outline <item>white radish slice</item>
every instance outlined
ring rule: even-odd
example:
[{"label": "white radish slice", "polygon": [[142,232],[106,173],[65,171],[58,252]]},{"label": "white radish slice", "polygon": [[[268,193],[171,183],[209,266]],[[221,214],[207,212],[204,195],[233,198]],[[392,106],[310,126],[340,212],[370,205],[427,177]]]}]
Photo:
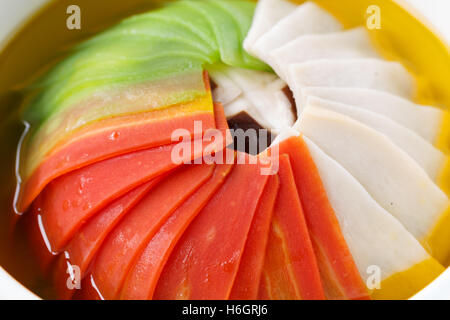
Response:
[{"label": "white radish slice", "polygon": [[397,273],[407,270],[418,263],[431,258],[416,239],[406,230],[402,224],[378,204],[355,178],[337,162],[330,157],[308,138],[303,137],[318,170],[330,203],[334,210],[343,234],[354,260],[363,279],[367,279],[369,275],[367,271],[370,266],[376,266],[380,268],[383,280]]},{"label": "white radish slice", "polygon": [[288,1],[282,0],[260,0],[256,7],[255,12],[251,26],[245,40],[244,39],[243,47],[247,52],[252,53],[252,48],[255,42],[265,33],[281,19],[286,16],[297,8],[297,5]]},{"label": "white radish slice", "polygon": [[275,75],[270,73],[258,71],[236,68],[227,68],[227,75],[239,85],[242,90],[244,95],[252,105],[265,120],[265,123],[269,123],[268,129],[280,130],[293,125],[295,121],[295,116],[293,112],[291,103],[283,91],[283,88],[286,87],[286,83]]},{"label": "white radish slice", "polygon": [[227,119],[233,118],[241,113],[246,113],[250,117],[257,123],[262,127],[271,131],[275,136],[279,131],[277,124],[270,122],[268,118],[262,115],[260,111],[256,108],[255,108],[254,104],[245,97],[241,97],[225,106],[224,109],[225,115]]},{"label": "white radish slice", "polygon": [[265,120],[253,106],[245,97],[239,97],[239,98],[230,103],[224,107],[224,112],[227,119],[231,118],[237,115],[242,112],[247,113],[252,119],[266,129],[269,125]]},{"label": "white radish slice", "polygon": [[327,154],[338,162],[361,183],[373,198],[387,211],[400,221],[410,233],[414,235],[421,242],[426,240],[449,206],[449,198],[435,185],[422,168],[384,135],[359,122],[338,113],[308,106],[304,111],[301,117],[294,127],[314,142]]},{"label": "white radish slice", "polygon": [[214,101],[219,102],[225,105],[231,102],[237,98],[243,93],[240,87],[222,71],[218,69],[219,70],[209,70],[209,75],[213,81],[217,86],[212,93]]},{"label": "white radish slice", "polygon": [[291,13],[282,19],[274,26],[258,39],[252,48],[254,55],[273,67],[270,58],[269,52],[284,45],[289,42],[303,35],[318,34],[338,31],[342,29],[341,23],[329,13],[312,2],[306,2],[299,6]]},{"label": "white radish slice", "polygon": [[281,89],[286,86],[286,83],[273,73],[261,71],[247,69],[231,67],[226,67],[223,72],[241,88],[244,93],[251,90],[256,90],[264,88],[268,86],[273,86],[274,89]]},{"label": "white radish slice", "polygon": [[256,122],[264,128],[268,129],[275,135],[284,128],[292,126],[294,120],[291,114],[286,115],[284,114],[290,107],[291,109],[290,103],[285,96],[268,97],[274,99],[279,99],[279,101],[273,104],[269,103],[267,99],[263,97],[269,93],[263,91],[259,92],[255,91],[246,96],[238,98],[224,107],[225,114],[228,120],[242,112],[246,113]]},{"label": "white radish slice", "polygon": [[268,129],[274,129],[278,131],[284,128],[291,127],[295,121],[295,117],[292,108],[291,103],[282,90],[275,90],[273,91],[268,88],[265,90],[251,91],[245,94],[249,101],[251,101],[253,105],[264,118],[269,125]]},{"label": "white radish slice", "polygon": [[372,58],[379,58],[378,54],[372,45],[368,34],[364,27],[360,27],[349,30],[324,34],[315,34],[302,36],[268,53],[269,57],[268,62],[280,77],[287,81],[288,72],[288,68],[290,64],[306,62],[310,60],[325,59],[349,59]]},{"label": "white radish slice", "polygon": [[382,115],[360,108],[332,101],[310,96],[307,101],[306,106],[310,107],[320,108],[340,113],[360,122],[385,135],[397,146],[404,151],[424,169],[433,181],[437,182],[439,175],[447,160],[444,154],[416,133],[405,127]]},{"label": "white radish slice", "polygon": [[354,59],[350,60],[328,59],[322,60],[314,60],[298,64],[293,64],[289,66],[289,84],[297,100],[300,100],[301,89],[305,87],[343,87],[366,88],[380,90],[407,98],[413,97],[416,90],[416,85],[414,79],[400,63],[396,62],[389,62],[377,59]]},{"label": "white radish slice", "polygon": [[347,104],[383,115],[408,128],[415,132],[431,143],[434,144],[438,136],[441,122],[444,117],[445,111],[435,107],[419,105],[395,95],[376,90],[360,88],[319,87],[306,87],[301,89],[302,103],[297,103],[297,108],[302,109],[308,96],[314,96],[325,99]]},{"label": "white radish slice", "polygon": [[[290,100],[283,91],[286,86],[285,82],[272,73],[238,68],[226,67],[214,69],[211,73],[212,80],[219,79],[215,82],[218,86],[213,93],[215,100],[223,103],[226,116],[231,117],[241,112],[245,112],[262,126],[274,132],[293,125],[295,121],[295,115]],[[226,92],[229,88],[233,94],[227,94],[217,95],[217,93]]]}]

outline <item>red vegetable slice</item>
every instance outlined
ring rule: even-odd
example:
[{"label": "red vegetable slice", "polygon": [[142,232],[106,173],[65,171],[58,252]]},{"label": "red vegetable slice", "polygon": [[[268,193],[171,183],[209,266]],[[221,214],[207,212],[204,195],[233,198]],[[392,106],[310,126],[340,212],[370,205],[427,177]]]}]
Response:
[{"label": "red vegetable slice", "polygon": [[278,193],[279,183],[278,175],[272,175],[269,179],[262,195],[250,229],[235,281],[230,295],[230,299],[235,300],[257,300],[260,279],[264,261],[266,248],[271,221],[276,198]]},{"label": "red vegetable slice", "polygon": [[115,199],[125,194],[134,188],[178,166],[171,161],[171,154],[173,145],[136,152],[132,154],[118,157],[96,163],[92,165],[70,173],[61,177],[49,184],[39,197],[41,205],[39,208],[42,213],[43,221],[53,251],[60,251],[71,238],[83,223],[93,216],[99,210]]},{"label": "red vegetable slice", "polygon": [[77,266],[80,271],[80,279],[83,278],[90,263],[106,237],[123,216],[129,212],[153,187],[159,183],[164,176],[160,176],[140,186],[118,199],[114,201],[98,213],[85,225],[79,230],[66,247],[63,254],[59,255],[57,264],[54,270],[54,283],[60,298],[69,299],[72,295],[74,290],[69,290],[66,284],[69,276],[68,271],[70,267]]},{"label": "red vegetable slice", "polygon": [[288,155],[282,154],[279,158],[279,169],[280,187],[275,205],[266,253],[262,276],[260,297],[277,300],[282,299],[290,300],[295,299],[324,299],[324,297],[319,271],[300,202],[297,191]]},{"label": "red vegetable slice", "polygon": [[[138,125],[131,118],[139,117],[141,121],[150,115],[142,114],[110,119],[102,121],[97,124],[106,127],[104,130],[97,129],[98,133],[93,135],[94,128],[90,128],[92,132],[81,133],[77,140],[57,151],[47,159],[36,169],[31,177],[26,182],[23,187],[22,195],[17,205],[18,211],[24,211],[38,194],[54,179],[79,168],[109,158],[141,149],[155,147],[171,143],[170,136],[175,129],[185,129],[190,132],[194,132],[194,122],[201,121],[203,130],[214,127],[214,118],[212,113],[205,112],[204,114],[196,113],[173,119],[147,121],[143,124]],[[148,137],[160,137],[152,140]],[[107,129],[110,125],[114,129]],[[145,144],[140,141],[146,140]],[[116,123],[120,121],[122,124]]]},{"label": "red vegetable slice", "polygon": [[[67,243],[81,225],[107,204],[140,185],[178,166],[172,159],[172,153],[181,144],[171,144],[132,153],[105,160],[69,173],[51,182],[39,196],[40,210],[47,235],[53,251],[60,251]],[[181,157],[187,161],[200,157],[206,153],[222,150],[224,146],[222,141],[212,142],[205,140],[199,142],[180,142],[191,147]],[[220,105],[215,105],[218,129],[224,134],[227,127],[225,116]]]},{"label": "red vegetable slice", "polygon": [[194,137],[195,121],[201,121],[202,129],[195,138],[199,138],[204,131],[210,128],[214,128],[214,121],[213,104],[210,91],[208,77],[205,72],[204,79],[207,94],[203,97],[187,103],[147,112],[108,118],[94,122],[82,127],[67,139],[60,142],[43,160],[33,160],[40,163],[34,168],[26,170],[32,172],[24,172],[24,181],[16,208],[21,212],[25,211],[31,203],[52,180],[67,173],[98,161],[139,150],[170,144],[172,132],[177,129],[185,129]]},{"label": "red vegetable slice", "polygon": [[[171,255],[162,273],[153,297],[157,299],[227,299],[230,294],[254,214],[268,178],[260,174],[261,165],[248,163],[250,156],[246,156],[247,164],[237,164],[223,185],[191,224],[182,237]],[[238,153],[238,162],[240,157],[244,157],[242,153]]]},{"label": "red vegetable slice", "polygon": [[223,183],[233,166],[232,164],[224,164],[216,166],[213,176],[194,194],[183,204],[177,209],[150,241],[140,257],[129,273],[122,290],[121,299],[152,299],[155,288],[160,275],[175,245],[191,222]]},{"label": "red vegetable slice", "polygon": [[119,224],[109,235],[103,244],[92,267],[92,275],[101,293],[105,299],[113,299],[117,298],[128,271],[145,246],[171,214],[192,194],[212,176],[214,165],[201,165],[186,165],[170,175],[148,194],[123,219]]},{"label": "red vegetable slice", "polygon": [[280,152],[289,154],[296,183],[311,237],[316,253],[327,299],[369,299],[366,287],[361,277],[341,231],[339,223],[329,202],[318,171],[306,145],[301,137],[292,137],[280,143]]}]

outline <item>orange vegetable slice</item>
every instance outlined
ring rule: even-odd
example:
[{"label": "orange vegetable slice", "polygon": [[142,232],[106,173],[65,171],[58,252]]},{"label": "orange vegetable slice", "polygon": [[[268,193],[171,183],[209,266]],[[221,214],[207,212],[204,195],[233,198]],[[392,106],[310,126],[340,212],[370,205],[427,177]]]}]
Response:
[{"label": "orange vegetable slice", "polygon": [[134,266],[129,273],[125,282],[121,295],[121,299],[152,299],[159,277],[173,249],[185,230],[209,200],[220,187],[232,169],[233,164],[225,164],[221,165],[217,165],[213,174],[209,181],[207,182],[177,209],[150,241]]},{"label": "orange vegetable slice", "polygon": [[98,213],[79,230],[65,248],[64,253],[60,254],[53,273],[54,277],[54,284],[60,298],[69,299],[72,295],[74,290],[69,290],[66,284],[69,276],[68,271],[73,266],[77,266],[80,271],[80,279],[83,278],[90,264],[106,237],[114,227],[151,189],[161,181],[162,175],[140,186],[118,199],[114,201]]},{"label": "orange vegetable slice", "polygon": [[329,202],[318,171],[306,145],[301,137],[291,137],[280,144],[279,152],[289,154],[298,192],[303,208],[308,227],[315,250],[319,265],[326,295],[328,299],[370,299],[366,287],[360,275],[340,228],[339,223]]},{"label": "orange vegetable slice", "polygon": [[[16,207],[19,212],[25,211],[31,203],[50,182],[60,176],[98,161],[139,150],[170,144],[173,131],[177,129],[185,129],[193,139],[200,138],[204,131],[215,127],[214,108],[210,92],[208,77],[205,72],[204,80],[207,94],[193,101],[147,112],[125,114],[121,116],[105,118],[88,124],[77,129],[59,143],[43,157],[37,155],[40,153],[39,148],[44,148],[46,144],[29,147],[39,151],[31,151],[26,160],[28,165],[21,172],[24,180]],[[201,121],[201,132],[195,132],[196,122]]]},{"label": "orange vegetable slice", "polygon": [[153,297],[155,299],[225,299],[229,297],[244,249],[247,236],[259,201],[269,176],[260,175],[261,166],[247,161],[243,164],[239,164],[239,157],[252,157],[237,153],[238,161],[233,170],[223,185],[203,209],[185,232],[171,255],[161,275]]},{"label": "orange vegetable slice", "polygon": [[230,295],[230,299],[235,300],[257,300],[260,279],[264,262],[266,248],[271,221],[276,198],[278,193],[279,184],[279,180],[277,175],[270,176],[261,198],[250,229],[243,254],[232,290]]},{"label": "orange vegetable slice", "polygon": [[[225,146],[223,141],[212,142],[204,140],[199,142],[199,147],[196,147],[198,141],[186,142],[180,142],[180,144],[172,144],[135,152],[95,163],[91,165],[69,173],[51,182],[39,196],[39,210],[42,215],[43,222],[52,250],[58,252],[64,247],[81,225],[109,203],[140,185],[180,165],[172,160],[173,150],[182,144],[190,144],[189,153],[183,154],[182,158],[187,162],[193,159],[199,158],[213,152],[222,150]],[[227,128],[225,116],[220,105],[215,105],[218,129],[224,136]]]},{"label": "orange vegetable slice", "polygon": [[282,154],[279,158],[279,170],[280,186],[274,209],[271,228],[268,241],[259,294],[260,298],[277,300],[282,299],[290,300],[295,299],[325,299],[322,286],[319,271],[303,213],[288,155]]},{"label": "orange vegetable slice", "polygon": [[92,268],[92,276],[105,300],[117,298],[126,276],[133,264],[148,242],[177,208],[210,178],[214,170],[215,165],[185,165],[170,175],[160,183],[148,194],[129,212],[109,235],[99,251]]}]

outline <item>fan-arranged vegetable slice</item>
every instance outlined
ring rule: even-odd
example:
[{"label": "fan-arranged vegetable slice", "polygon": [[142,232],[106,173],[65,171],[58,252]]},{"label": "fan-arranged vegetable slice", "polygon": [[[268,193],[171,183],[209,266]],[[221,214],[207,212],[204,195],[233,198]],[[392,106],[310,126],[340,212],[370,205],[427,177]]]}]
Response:
[{"label": "fan-arranged vegetable slice", "polygon": [[401,222],[410,233],[414,235],[435,258],[443,264],[447,260],[450,249],[450,241],[447,233],[450,221],[450,203],[448,198],[428,176],[423,169],[386,137],[378,132],[350,118],[331,111],[310,107],[305,109],[296,127],[301,132],[315,143],[326,153],[337,161],[365,187],[370,194],[385,210],[389,212]]},{"label": "fan-arranged vegetable slice", "polygon": [[[124,205],[123,201],[129,200],[134,197],[133,194],[148,187],[143,185],[110,205],[107,208],[96,214],[88,224],[80,230],[66,247],[64,253],[59,257],[59,261],[54,270],[55,285],[62,298],[69,298],[74,292],[67,289],[66,283],[67,279],[66,271],[75,265],[80,267],[81,277],[84,277],[86,268],[98,250],[105,237],[120,220],[118,220],[124,213]],[[214,151],[220,153],[215,155],[215,158],[220,157],[221,152],[218,152],[228,143],[226,139],[230,139],[228,131],[226,133],[227,125],[223,110],[219,104],[215,104],[215,111],[216,121],[224,141],[217,141],[217,146],[213,149],[209,148],[209,152],[204,152],[204,161],[208,160],[208,153]],[[148,184],[153,185],[167,176],[162,174]],[[82,294],[87,298],[94,298],[89,294],[96,294],[96,290],[88,291]],[[87,248],[82,245],[87,244],[85,239],[89,238],[89,234],[91,235],[90,239],[93,240]],[[207,151],[203,147],[200,150]],[[194,157],[190,157],[185,160],[189,160]],[[193,151],[195,146],[190,147]],[[142,193],[139,197],[143,197]],[[121,211],[115,210],[120,209]]]},{"label": "fan-arranged vegetable slice", "polygon": [[292,64],[289,68],[289,78],[293,87],[292,89],[296,97],[299,98],[300,90],[305,87],[349,87],[375,89],[398,95],[407,98],[413,98],[416,92],[416,85],[414,79],[400,63],[396,62],[391,62],[375,59],[353,59],[351,60],[327,59],[321,60],[314,60],[298,64]]},{"label": "fan-arranged vegetable slice", "polygon": [[243,94],[242,88],[236,83],[225,73],[226,66],[218,67],[217,66],[214,68],[210,68],[209,72],[211,79],[214,84],[212,89],[212,93],[214,101],[222,103],[223,105],[227,105],[239,97]]},{"label": "fan-arranged vegetable slice", "polygon": [[[213,108],[207,79],[203,76],[205,67],[224,62],[229,65],[264,70],[268,67],[258,60],[250,57],[242,50],[241,39],[250,26],[255,4],[245,0],[236,1],[231,5],[210,1],[192,1],[187,0],[175,3],[155,11],[130,18],[77,47],[74,54],[60,63],[34,85],[36,93],[24,112],[24,119],[32,125],[24,146],[21,169],[23,183],[20,197],[16,206],[18,211],[24,211],[44,187],[53,179],[70,171],[100,160],[141,149],[170,143],[170,133],[176,128],[187,128],[191,134],[194,120],[203,121],[203,131],[213,127]],[[239,21],[230,13],[230,6],[235,10]],[[176,18],[183,11],[185,20]]]},{"label": "fan-arranged vegetable slice", "polygon": [[114,199],[121,196],[140,184],[144,183],[173,168],[178,167],[171,160],[172,147],[169,146],[151,149],[102,161],[68,174],[50,183],[39,197],[42,205],[38,208],[42,212],[43,220],[52,248],[57,251],[61,250],[82,223]]},{"label": "fan-arranged vegetable slice", "polygon": [[209,20],[193,6],[190,5],[190,2],[186,1],[178,1],[170,5],[170,9],[167,9],[163,11],[159,11],[157,15],[159,16],[168,18],[177,21],[177,23],[181,23],[202,39],[207,44],[213,47],[217,47],[216,37],[214,32],[210,26]]},{"label": "fan-arranged vegetable slice", "polygon": [[314,97],[310,97],[306,103],[306,107],[311,106],[315,108],[320,108],[336,112],[350,117],[360,122],[385,135],[401,149],[404,151],[424,169],[433,181],[437,183],[448,160],[448,159],[441,151],[434,147],[424,139],[414,132],[400,125],[388,118],[370,111],[348,105],[335,102]]},{"label": "fan-arranged vegetable slice", "polygon": [[237,68],[233,68],[222,66],[218,66],[211,70],[211,77],[216,85],[213,94],[214,100],[223,103],[225,112],[228,119],[232,118],[243,112],[255,120],[258,124],[267,129],[273,131],[279,131],[283,128],[292,126],[295,120],[295,109],[285,91],[287,87],[285,83],[275,75],[267,72]]},{"label": "fan-arranged vegetable slice", "polygon": [[[171,133],[176,129],[184,128],[194,137],[195,121],[202,121],[202,126],[196,136],[201,135],[203,131],[214,127],[214,117],[212,100],[209,91],[204,96],[184,104],[150,112],[124,115],[120,117],[107,118],[101,121],[91,122],[79,128],[69,129],[70,135],[61,141],[61,136],[67,136],[67,124],[60,125],[63,132],[44,132],[45,128],[35,134],[29,142],[30,146],[26,155],[27,163],[24,169],[24,182],[21,199],[18,204],[19,210],[23,210],[51,180],[72,170],[109,157],[142,149],[171,143]],[[84,117],[91,104],[88,100],[81,106],[58,115],[62,120],[52,119],[51,125],[72,119],[77,122],[81,121],[80,116]],[[119,98],[114,99],[116,103],[127,105]],[[51,143],[55,138],[60,140],[55,144]],[[48,146],[52,146],[53,151],[48,151]],[[128,113],[132,112],[131,106]]]},{"label": "fan-arranged vegetable slice", "polygon": [[[154,299],[225,299],[229,297],[244,249],[249,230],[260,199],[269,176],[260,174],[261,164],[251,164],[249,155],[237,153],[237,164],[223,185],[203,209],[185,232],[172,253],[162,273],[154,294]],[[245,186],[245,192],[235,192],[241,190]],[[247,159],[244,164],[240,164],[243,159]]]},{"label": "fan-arranged vegetable slice", "polygon": [[370,89],[349,87],[306,87],[301,90],[301,95],[305,100],[296,103],[303,108],[309,96],[313,96],[350,105],[383,115],[408,128],[415,132],[434,145],[445,130],[444,123],[444,119],[448,116],[448,112],[438,108],[429,106],[418,105],[410,101],[395,95],[383,91]]},{"label": "fan-arranged vegetable slice", "polygon": [[239,267],[230,296],[230,300],[253,300],[257,299],[262,270],[264,262],[266,248],[273,211],[279,188],[279,179],[277,175],[272,175],[269,179],[259,202],[258,207],[253,219]]},{"label": "fan-arranged vegetable slice", "polygon": [[[61,250],[81,224],[113,200],[121,196],[136,187],[168,171],[177,167],[182,163],[187,163],[194,159],[200,158],[213,152],[222,150],[226,144],[228,135],[226,131],[227,125],[221,105],[215,105],[216,120],[221,136],[225,137],[225,141],[209,141],[205,138],[198,143],[197,140],[171,144],[127,154],[106,160],[98,162],[67,174],[51,182],[39,196],[39,209],[52,249],[57,252]],[[183,161],[178,162],[174,161],[174,153]],[[182,149],[183,154],[177,154]]]},{"label": "fan-arranged vegetable slice", "polygon": [[152,299],[159,277],[173,249],[185,230],[196,216],[220,187],[232,169],[234,164],[219,164],[216,167],[212,177],[198,190],[177,209],[152,238],[129,273],[123,287],[120,297],[122,299]]},{"label": "fan-arranged vegetable slice", "polygon": [[[239,43],[242,44],[251,26],[254,12],[255,8],[253,3],[249,2],[223,1],[212,0],[211,3],[223,9],[233,19],[235,23],[238,27]],[[250,55],[240,46],[241,53],[246,65],[258,66],[259,63],[259,69],[268,69],[264,63]]]},{"label": "fan-arranged vegetable slice", "polygon": [[[313,34],[320,34],[341,31],[341,24],[329,13],[321,8],[315,3],[309,1],[299,6],[296,6],[274,25],[269,27],[266,33],[260,36],[252,47],[250,51],[262,60],[269,64],[272,68],[276,69],[271,56],[272,51],[303,36]],[[269,24],[270,22],[261,20],[261,23]],[[259,21],[255,20],[256,25]],[[252,36],[249,32],[249,38]],[[301,48],[307,50],[308,48]]]},{"label": "fan-arranged vegetable slice", "polygon": [[281,141],[278,146],[280,154],[288,154],[290,158],[292,169],[312,243],[315,250],[320,271],[325,294],[328,299],[364,299],[368,297],[368,292],[355,263],[340,226],[332,205],[328,199],[327,192],[322,182],[321,177],[307,146],[302,138],[294,136]]},{"label": "fan-arranged vegetable slice", "polygon": [[[79,229],[75,235],[64,249],[64,253],[59,256],[57,264],[53,270],[54,276],[54,282],[60,298],[70,298],[73,293],[67,286],[68,271],[76,265],[79,269],[81,280],[84,276],[89,266],[104,240],[119,221],[156,185],[160,182],[164,175],[162,175],[140,186],[118,199],[114,201],[98,213],[82,227]],[[74,277],[73,282],[77,281]]]},{"label": "fan-arranged vegetable slice", "polygon": [[297,63],[303,63],[311,60],[328,59],[350,59],[373,58],[380,57],[371,44],[367,31],[362,27],[345,31],[322,34],[304,35],[270,52],[269,54],[271,65],[280,77],[290,83],[289,72],[288,72],[290,65]]},{"label": "fan-arranged vegetable slice", "polygon": [[362,277],[371,285],[371,297],[375,299],[406,299],[421,289],[445,270],[437,261],[430,257],[413,236],[403,227],[401,223],[380,206],[354,177],[340,165],[328,156],[316,145],[308,139],[304,138],[310,154],[318,170],[329,201],[333,208],[342,230],[343,234]]},{"label": "fan-arranged vegetable slice", "polygon": [[246,38],[243,45],[246,51],[254,55],[253,45],[259,40],[258,39],[262,36],[268,31],[280,20],[289,14],[296,9],[296,5],[289,1],[283,0],[261,0],[256,8],[253,19],[251,27],[249,30]]},{"label": "fan-arranged vegetable slice", "polygon": [[279,170],[280,186],[275,205],[267,246],[259,294],[260,298],[281,299],[325,299],[316,259],[304,217],[288,155],[282,154],[279,158]]},{"label": "fan-arranged vegetable slice", "polygon": [[[300,110],[305,107],[308,97],[313,96],[346,104],[379,114],[387,117],[401,125],[413,131],[444,153],[448,155],[450,143],[450,113],[442,109],[435,107],[419,105],[397,96],[381,91],[369,89],[353,88],[323,87],[306,87],[301,90],[302,101],[299,104],[297,100],[297,106]],[[435,175],[437,183],[446,194],[450,194],[450,161],[446,155],[446,160]],[[437,152],[431,152],[433,155]]]},{"label": "fan-arranged vegetable slice", "polygon": [[117,299],[123,283],[133,263],[148,242],[176,209],[211,177],[214,169],[214,165],[201,164],[203,165],[187,165],[179,169],[165,179],[135,206],[109,235],[103,244],[92,267],[92,275],[99,290],[105,299]]}]

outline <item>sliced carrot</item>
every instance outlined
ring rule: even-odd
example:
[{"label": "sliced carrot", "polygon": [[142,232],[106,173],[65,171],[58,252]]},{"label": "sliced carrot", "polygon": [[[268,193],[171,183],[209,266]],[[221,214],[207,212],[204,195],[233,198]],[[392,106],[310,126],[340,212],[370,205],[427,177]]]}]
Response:
[{"label": "sliced carrot", "polygon": [[113,299],[117,298],[126,276],[133,264],[148,242],[176,209],[211,177],[215,165],[201,165],[185,165],[170,175],[142,199],[140,203],[129,212],[109,235],[99,251],[92,268],[92,275],[102,295],[107,299]]},{"label": "sliced carrot", "polygon": [[[172,159],[172,153],[179,144],[172,144],[146,150],[139,151],[102,161],[69,173],[51,182],[39,196],[41,205],[39,209],[42,215],[44,225],[53,250],[60,251],[82,224],[107,204],[130,191],[134,188],[178,166]],[[191,145],[189,153],[183,155],[184,161],[201,157],[207,148],[209,153],[222,150],[224,146],[222,141],[212,142],[206,141],[181,142]],[[218,130],[225,134],[227,127],[225,116],[220,105],[216,105]]]},{"label": "sliced carrot", "polygon": [[277,175],[273,175],[269,179],[262,195],[249,232],[244,251],[230,297],[233,300],[257,300],[260,279],[265,257],[265,253],[272,216],[276,198],[278,193],[279,180]]},{"label": "sliced carrot", "polygon": [[137,152],[103,161],[97,163],[65,175],[50,183],[39,197],[41,205],[39,209],[42,214],[44,226],[47,231],[47,235],[53,249],[60,252],[83,223],[89,219],[97,212],[112,201],[125,194],[140,185],[178,166],[171,161],[172,145]]},{"label": "sliced carrot", "polygon": [[90,263],[106,237],[123,216],[129,212],[155,185],[157,185],[163,176],[160,176],[138,187],[110,204],[104,209],[99,212],[87,223],[79,230],[65,248],[64,253],[59,255],[58,260],[61,260],[57,263],[53,272],[54,284],[60,298],[69,299],[73,293],[73,290],[69,290],[66,284],[68,276],[68,268],[75,266],[79,267],[80,273],[79,277],[83,278]]},{"label": "sliced carrot", "polygon": [[[248,162],[244,164],[237,164],[223,185],[187,229],[172,253],[164,268],[155,291],[153,298],[158,299],[227,299],[230,294],[244,248],[246,239],[260,198],[263,192],[268,177],[260,174],[261,165]],[[238,154],[238,158],[242,157],[242,154]]]},{"label": "sliced carrot", "polygon": [[[180,117],[171,117],[168,109],[144,114],[138,114],[102,120],[87,126],[78,132],[76,137],[66,145],[56,150],[50,155],[46,157],[25,181],[17,204],[18,210],[24,211],[43,189],[46,185],[59,176],[101,160],[142,149],[150,148],[171,143],[171,133],[177,129],[185,129],[193,134],[196,121],[201,121],[203,131],[214,127],[214,116],[212,112],[194,112]],[[162,119],[154,118],[157,113],[162,113],[168,118]]]},{"label": "sliced carrot", "polygon": [[213,175],[208,182],[207,182],[183,204],[177,209],[150,241],[136,263],[130,271],[123,287],[121,297],[123,299],[152,299],[155,288],[160,275],[165,264],[177,242],[191,222],[223,183],[233,166],[232,164],[225,164],[221,165],[217,165]]},{"label": "sliced carrot", "polygon": [[[41,229],[45,229],[44,226],[43,208],[50,205],[51,208],[52,197],[48,197],[40,196],[35,202],[33,208],[34,216],[29,215],[31,220],[30,226],[33,228],[33,242],[38,249],[40,262],[46,269],[55,256],[49,252],[41,234]],[[192,159],[202,155],[207,155],[212,152],[216,152],[225,147],[226,138],[224,142],[215,143],[213,149],[208,141],[202,144],[199,150],[195,149],[195,141],[191,143],[191,150],[193,150],[191,155],[186,155],[186,160]],[[122,176],[126,178],[129,173],[133,174],[133,163],[139,163],[140,159],[134,157],[141,156],[141,160],[145,160],[145,156],[152,152],[147,150],[123,156],[122,162],[124,174]],[[217,127],[222,133],[222,135],[229,138],[228,126],[221,104],[214,104],[215,114],[215,120]],[[80,215],[79,220],[74,226],[67,229],[72,229],[70,233],[60,238],[67,238],[61,242],[64,243],[72,238],[72,234],[76,233],[81,225],[88,222],[93,214],[99,212],[93,209],[90,214]],[[80,252],[79,257],[82,258],[79,262],[84,272],[86,262],[92,258],[92,252]],[[117,172],[117,161],[115,164],[112,159],[104,161],[111,161],[110,171],[107,166],[104,166],[104,176],[108,177],[106,172]],[[102,184],[105,179],[100,179],[97,184],[92,184],[93,190],[104,190]],[[165,153],[166,157],[161,157],[167,160],[170,159],[171,152],[164,146],[160,149],[161,153]],[[63,256],[59,261],[64,271],[67,269],[67,259]],[[109,204],[118,196],[112,196],[110,200],[104,200],[104,206]],[[106,234],[109,230],[104,230],[103,234],[99,225],[99,239]],[[116,184],[115,188],[111,186],[110,190],[115,193],[121,186]],[[37,221],[38,213],[41,220],[41,226],[38,226]],[[72,243],[77,243],[78,239],[73,239]],[[61,236],[55,231],[55,237]],[[61,185],[62,188],[67,188],[67,185]],[[167,170],[173,168],[172,163]],[[143,178],[136,175],[137,180]],[[91,244],[96,247],[97,243],[94,242]],[[69,250],[73,249],[72,245],[69,245]],[[205,146],[209,147],[207,153]],[[47,241],[48,246],[51,241]],[[173,148],[173,144],[169,149]],[[54,247],[52,251],[56,251]],[[69,191],[67,196],[70,196]],[[64,246],[61,243],[61,248]],[[150,154],[149,158],[152,160]],[[149,169],[155,169],[154,167]],[[94,231],[92,235],[96,233]]]},{"label": "sliced carrot", "polygon": [[301,137],[291,137],[280,144],[279,152],[289,154],[296,183],[311,237],[313,241],[327,298],[332,299],[369,299],[366,287],[361,277],[341,231],[339,223],[330,204],[318,171],[306,145]]},{"label": "sliced carrot", "polygon": [[259,296],[274,299],[324,299],[324,297],[319,271],[306,224],[288,156],[284,154],[279,156],[279,170],[280,186],[274,209],[262,277],[264,282],[261,287],[267,292],[261,292]]},{"label": "sliced carrot", "polygon": [[[31,145],[27,157],[26,165],[22,173],[24,181],[20,191],[19,197],[15,208],[21,212],[25,211],[46,185],[58,177],[77,169],[105,159],[143,149],[170,144],[172,132],[178,129],[185,129],[191,139],[201,138],[204,131],[215,127],[216,118],[214,112],[216,108],[213,104],[208,74],[204,71],[203,78],[205,90],[204,95],[192,101],[150,111],[106,118],[87,124],[72,132],[48,152],[43,152],[45,145]],[[195,132],[196,124],[199,120],[201,124],[201,132]],[[43,138],[44,142],[49,138]]]}]

